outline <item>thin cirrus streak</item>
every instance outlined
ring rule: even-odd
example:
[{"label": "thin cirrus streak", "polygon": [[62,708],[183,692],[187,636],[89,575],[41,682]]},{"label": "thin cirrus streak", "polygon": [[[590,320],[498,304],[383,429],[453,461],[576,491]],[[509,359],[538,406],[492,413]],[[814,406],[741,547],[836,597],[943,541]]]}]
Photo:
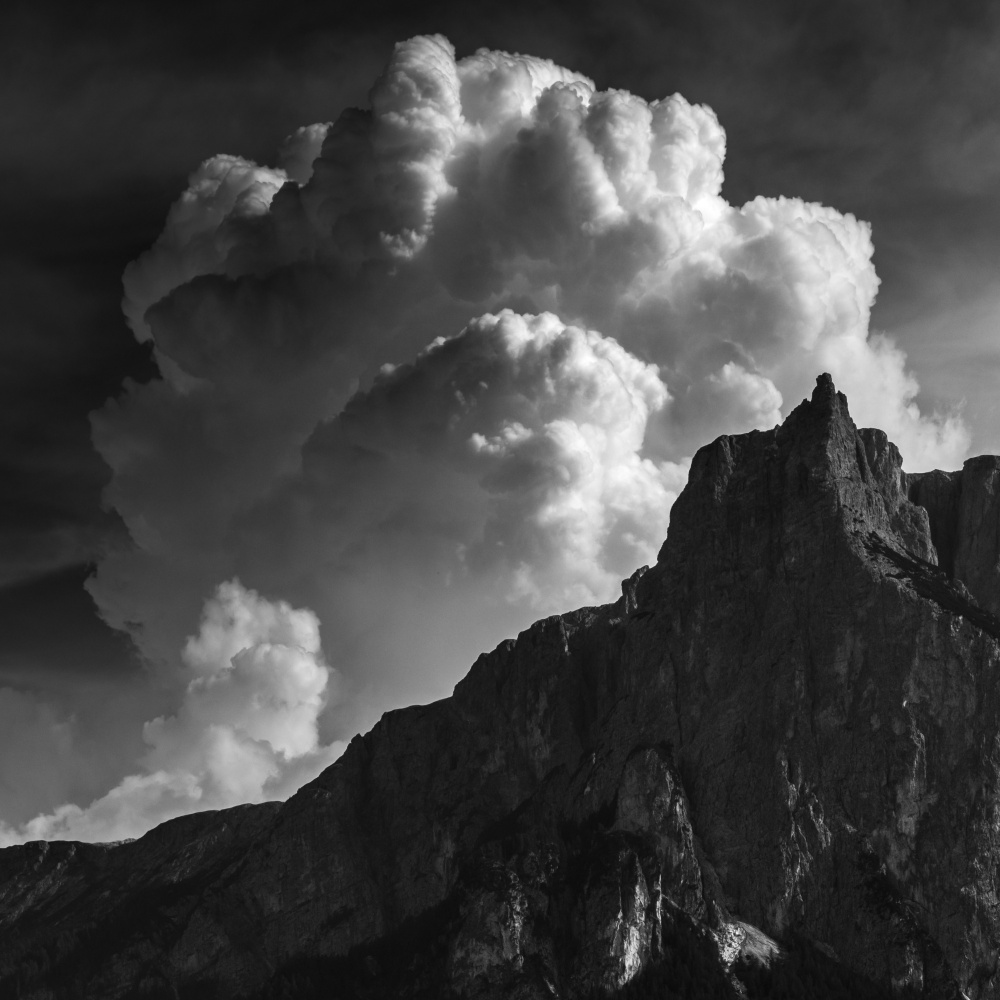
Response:
[{"label": "thin cirrus streak", "polygon": [[[90,588],[107,622],[129,632],[155,672],[178,691],[178,714],[147,726],[143,770],[87,809],[67,808],[24,829],[91,839],[131,835],[180,810],[274,796],[316,773],[337,751],[329,749],[392,706],[444,695],[477,652],[546,613],[613,597],[619,579],[655,557],[693,450],[716,435],[773,426],[825,370],[831,372],[862,423],[882,426],[900,446],[909,469],[956,465],[966,454],[970,435],[958,415],[922,415],[914,402],[918,387],[891,338],[868,331],[877,284],[869,225],[829,208],[782,196],[731,207],[721,195],[726,136],[712,111],[675,96],[651,102],[622,91],[598,92],[591,80],[544,60],[483,50],[460,61],[441,37],[418,37],[397,46],[365,109],[298,130],[283,144],[274,169],[222,154],[201,164],[169,214],[161,238],[126,270],[124,310],[137,337],[152,341],[164,380],[131,387],[93,416],[94,441],[114,473],[106,496],[128,526],[133,545],[107,553]],[[316,733],[292,754],[282,735],[296,713],[259,732],[240,722],[252,701],[228,700],[229,690],[269,690],[292,661],[232,648],[224,684],[202,688],[185,640],[220,581],[237,577],[253,590],[315,611],[338,682],[337,697],[302,702]],[[230,750],[206,736],[224,730],[248,756],[246,788],[213,768]],[[142,801],[127,825],[95,820],[109,797]]]}]

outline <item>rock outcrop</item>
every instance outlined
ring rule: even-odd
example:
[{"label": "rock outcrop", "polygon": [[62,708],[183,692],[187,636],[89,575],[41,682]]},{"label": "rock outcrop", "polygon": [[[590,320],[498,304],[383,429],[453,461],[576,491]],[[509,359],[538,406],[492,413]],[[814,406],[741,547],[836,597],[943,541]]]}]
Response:
[{"label": "rock outcrop", "polygon": [[941,567],[951,577],[965,585],[978,603],[985,609],[995,614],[1000,613],[1000,456],[981,456],[967,461],[960,473],[935,472],[907,475],[906,482],[908,496],[913,503],[923,507],[930,513],[932,541]]},{"label": "rock outcrop", "polygon": [[478,660],[449,700],[389,713],[324,773],[286,802],[185,817],[126,845],[33,844],[0,851],[0,993],[16,997],[245,996],[590,998],[630,990],[661,968],[698,967],[698,977],[673,983],[674,995],[760,995],[761,969],[803,947],[857,995],[1000,998],[1000,459],[975,458],[959,473],[904,474],[897,448],[878,430],[857,430],[828,375],[776,430],[719,439],[697,453],[656,565],[632,576],[617,603],[546,619]]}]

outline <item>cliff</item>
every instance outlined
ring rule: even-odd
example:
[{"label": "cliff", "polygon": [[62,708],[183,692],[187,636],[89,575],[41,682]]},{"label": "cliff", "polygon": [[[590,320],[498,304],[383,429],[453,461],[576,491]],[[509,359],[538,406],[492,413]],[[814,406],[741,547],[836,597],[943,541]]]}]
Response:
[{"label": "cliff", "polygon": [[656,565],[632,576],[617,603],[546,619],[478,660],[449,700],[389,713],[332,767],[286,802],[185,817],[121,846],[39,842],[0,851],[0,995],[23,997],[230,996],[424,997],[767,996],[786,967],[794,994],[1000,998],[1000,695],[996,681],[1000,657],[1000,458],[971,459],[960,473],[904,474],[897,450],[880,430],[857,430],[828,375],[813,392],[775,431],[720,438],[697,453]]}]

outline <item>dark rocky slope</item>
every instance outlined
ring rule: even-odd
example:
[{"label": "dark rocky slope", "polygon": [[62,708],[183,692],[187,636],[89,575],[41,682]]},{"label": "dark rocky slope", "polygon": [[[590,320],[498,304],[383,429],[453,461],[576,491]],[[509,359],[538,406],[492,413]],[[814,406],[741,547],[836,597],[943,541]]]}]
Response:
[{"label": "dark rocky slope", "polygon": [[449,700],[390,713],[339,761],[287,802],[186,817],[123,846],[36,843],[0,851],[0,995],[23,997],[122,996],[534,997],[775,995],[782,961],[796,970],[788,995],[906,995],[984,1000],[1000,996],[1000,802],[1000,554],[999,459],[975,458],[959,473],[903,474],[898,451],[879,430],[857,430],[828,375],[775,431],[722,438],[698,452],[656,566],[632,576],[617,603],[547,619],[479,659]]}]

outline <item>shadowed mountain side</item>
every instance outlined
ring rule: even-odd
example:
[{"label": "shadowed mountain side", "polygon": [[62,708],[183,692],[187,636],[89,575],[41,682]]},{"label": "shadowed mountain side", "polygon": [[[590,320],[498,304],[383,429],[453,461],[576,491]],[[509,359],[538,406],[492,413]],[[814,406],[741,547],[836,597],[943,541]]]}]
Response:
[{"label": "shadowed mountain side", "polygon": [[879,430],[857,430],[828,375],[776,430],[719,439],[697,453],[656,566],[632,576],[617,603],[546,619],[479,659],[448,700],[389,713],[335,764],[286,802],[190,816],[124,845],[32,844],[0,851],[0,990],[17,997],[125,996],[544,997],[732,995],[738,981],[751,998],[814,976],[803,994],[997,998],[1000,726],[998,618],[996,458],[973,459],[961,473],[903,474],[898,451]]}]

